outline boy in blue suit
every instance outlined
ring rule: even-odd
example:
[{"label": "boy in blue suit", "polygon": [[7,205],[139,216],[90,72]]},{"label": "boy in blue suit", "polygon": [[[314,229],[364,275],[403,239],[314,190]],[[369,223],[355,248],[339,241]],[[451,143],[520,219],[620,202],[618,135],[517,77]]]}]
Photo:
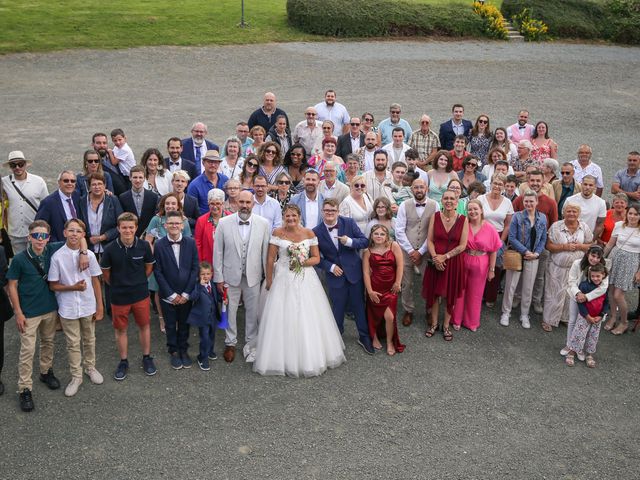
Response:
[{"label": "boy in blue suit", "polygon": [[187,322],[191,325],[198,327],[200,342],[199,354],[197,358],[199,366],[203,371],[210,371],[209,360],[215,360],[217,357],[214,351],[215,331],[216,326],[219,321],[217,305],[218,301],[218,296],[216,286],[212,282],[213,270],[211,264],[204,261],[200,263],[199,280],[190,295],[192,306]]},{"label": "boy in blue suit", "polygon": [[313,229],[318,239],[321,260],[318,267],[326,272],[326,281],[332,306],[332,310],[338,327],[342,334],[344,330],[344,316],[347,306],[354,313],[359,335],[358,344],[369,354],[373,355],[374,351],[369,333],[365,311],[362,263],[358,251],[367,247],[368,241],[353,219],[338,215],[338,202],[334,199],[324,199],[322,207],[323,221]]},{"label": "boy in blue suit", "polygon": [[165,221],[165,225],[168,235],[157,241],[154,248],[155,266],[155,276],[159,286],[160,304],[164,315],[168,350],[171,357],[171,367],[177,370],[191,367],[192,362],[188,354],[189,325],[187,321],[191,307],[190,294],[193,290],[198,278],[198,256],[195,242],[192,238],[182,237],[183,217],[180,212],[168,212]]}]

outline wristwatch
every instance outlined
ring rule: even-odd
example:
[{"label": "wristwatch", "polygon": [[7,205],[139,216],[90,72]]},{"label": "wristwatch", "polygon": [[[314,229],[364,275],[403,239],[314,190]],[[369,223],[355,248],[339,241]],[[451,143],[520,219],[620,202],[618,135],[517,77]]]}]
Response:
[{"label": "wristwatch", "polygon": [[87,250],[80,250],[79,253],[81,255],[87,255]]}]

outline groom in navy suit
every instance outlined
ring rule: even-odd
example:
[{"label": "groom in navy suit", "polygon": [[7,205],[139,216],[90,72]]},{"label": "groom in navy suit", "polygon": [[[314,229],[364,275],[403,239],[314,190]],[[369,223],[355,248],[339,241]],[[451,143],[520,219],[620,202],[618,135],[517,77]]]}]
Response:
[{"label": "groom in navy suit", "polygon": [[353,219],[338,215],[338,202],[334,199],[324,199],[322,208],[323,222],[318,224],[313,230],[317,237],[321,256],[319,267],[326,272],[326,280],[332,305],[332,310],[340,332],[344,333],[344,317],[346,308],[355,315],[359,336],[358,344],[369,354],[373,355],[374,351],[369,333],[365,311],[362,263],[358,251],[367,247],[368,241]]},{"label": "groom in navy suit", "polygon": [[171,356],[171,367],[177,370],[191,367],[192,362],[188,354],[189,325],[187,321],[191,307],[190,294],[193,290],[198,279],[199,271],[199,264],[195,241],[191,238],[182,237],[183,217],[179,212],[168,212],[166,216],[165,225],[167,236],[157,241],[154,250],[154,255],[156,262],[154,267],[155,277],[158,282],[161,308],[165,319],[166,335],[168,351]]}]

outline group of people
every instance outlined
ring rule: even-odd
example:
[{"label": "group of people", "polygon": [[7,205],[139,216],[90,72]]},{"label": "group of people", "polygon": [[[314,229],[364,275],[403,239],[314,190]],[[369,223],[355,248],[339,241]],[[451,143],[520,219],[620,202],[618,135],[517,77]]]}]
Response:
[{"label": "group of people", "polygon": [[263,104],[219,147],[210,140],[206,124],[195,122],[188,138],[171,137],[166,144],[167,158],[156,148],[145,149],[139,164],[121,128],[107,134],[94,133],[79,173],[66,168],[58,176],[58,189],[50,194],[43,178],[28,172],[31,162],[20,150],[11,152],[5,165],[12,173],[2,178],[4,252],[0,257],[2,321],[14,315],[21,337],[18,390],[22,411],[34,410],[32,376],[36,338],[40,337],[40,380],[53,390],[61,386],[52,369],[54,337],[58,325],[65,332],[71,376],[64,395],[75,396],[86,375],[94,385],[104,382],[95,360],[95,322],[109,314],[114,327],[119,360],[113,378],[124,381],[129,370],[127,324],[131,314],[138,328],[144,373],[154,375],[157,371],[151,352],[151,310],[157,311],[172,369],[190,368],[194,363],[189,353],[190,326],[199,328],[198,367],[207,372],[216,356],[215,330],[224,330],[224,361],[234,362],[238,340],[238,308],[244,309],[245,333],[242,356],[261,375],[315,376],[343,364],[345,316],[354,318],[359,344],[368,355],[384,349],[390,357],[405,350],[398,333],[398,303],[402,308],[401,324],[408,328],[414,321],[416,288],[421,291],[426,311],[425,338],[433,337],[440,329],[446,342],[461,328],[477,331],[483,306],[493,310],[502,291],[499,324],[509,327],[512,309],[519,307],[520,326],[531,329],[531,311],[541,315],[541,328],[548,333],[566,321],[568,337],[561,352],[569,366],[578,358],[591,368],[601,327],[617,336],[629,330],[629,311],[624,295],[640,285],[640,153],[633,150],[611,184],[612,208],[601,198],[605,181],[588,145],[579,145],[577,159],[558,164],[558,148],[545,121],[529,124],[529,112],[522,110],[513,126],[491,130],[489,116],[481,113],[474,122],[464,119],[464,106],[457,104],[436,134],[426,113],[415,131],[401,115],[401,105],[391,104],[388,117],[375,125],[372,113],[351,117],[330,89],[322,102],[304,109],[305,119],[293,126],[272,93],[265,94]]}]

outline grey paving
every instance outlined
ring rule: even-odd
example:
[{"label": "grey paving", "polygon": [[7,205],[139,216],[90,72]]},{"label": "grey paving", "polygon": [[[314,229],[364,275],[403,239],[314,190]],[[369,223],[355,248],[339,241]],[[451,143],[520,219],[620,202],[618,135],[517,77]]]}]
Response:
[{"label": "grey paving", "polygon": [[[217,360],[210,372],[171,370],[162,346],[163,338],[154,322],[152,343],[160,373],[148,379],[138,367],[139,351],[131,328],[131,375],[121,384],[110,379],[117,362],[111,327],[105,320],[98,327],[98,366],[107,378],[103,386],[91,386],[87,378],[76,398],[66,399],[61,391],[51,392],[35,381],[35,413],[20,413],[14,392],[19,339],[12,324],[7,324],[5,368],[2,377],[8,390],[0,400],[0,478],[347,478],[637,478],[639,342],[637,335],[601,335],[597,369],[565,368],[559,355],[566,329],[544,334],[535,315],[532,330],[498,327],[496,310],[486,310],[478,333],[459,332],[452,343],[422,337],[422,322],[399,331],[408,350],[392,359],[381,353],[369,358],[356,346],[355,326],[349,324],[345,336],[348,364],[315,379],[263,378],[252,373],[248,365]],[[528,106],[534,120],[548,120],[551,134],[560,145],[560,160],[572,160],[579,143],[590,143],[608,181],[623,164],[627,151],[639,148],[640,60],[639,49],[593,45],[472,42],[335,42],[195,48],[145,48],[121,51],[80,51],[0,56],[0,160],[13,149],[22,149],[36,162],[32,170],[51,181],[62,167],[79,168],[81,155],[94,131],[123,127],[137,155],[150,146],[162,147],[170,135],[186,135],[193,120],[205,120],[215,141],[222,141],[261,101],[262,92],[273,90],[293,121],[301,120],[304,107],[320,100],[325,89],[333,87],[352,113],[370,111],[381,121],[393,101],[403,104],[404,115],[414,126],[423,111],[439,123],[447,118],[452,103],[464,103],[469,119],[488,112],[493,127],[513,123],[518,109]],[[68,380],[63,336],[58,335],[55,368],[64,385]]]}]

